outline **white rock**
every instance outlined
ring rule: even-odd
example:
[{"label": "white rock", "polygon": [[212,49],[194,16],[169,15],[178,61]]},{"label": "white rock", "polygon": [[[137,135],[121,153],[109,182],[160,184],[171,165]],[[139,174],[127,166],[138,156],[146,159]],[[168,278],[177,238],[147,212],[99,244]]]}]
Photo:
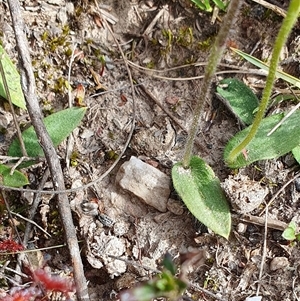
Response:
[{"label": "white rock", "polygon": [[116,179],[117,183],[125,190],[130,192],[135,195],[141,199],[147,204],[153,207],[162,212],[166,212],[167,208],[167,204],[168,198],[170,194],[170,177],[169,177],[157,169],[150,165],[145,163],[137,158],[132,156],[129,161],[124,163],[120,168],[117,174]]}]

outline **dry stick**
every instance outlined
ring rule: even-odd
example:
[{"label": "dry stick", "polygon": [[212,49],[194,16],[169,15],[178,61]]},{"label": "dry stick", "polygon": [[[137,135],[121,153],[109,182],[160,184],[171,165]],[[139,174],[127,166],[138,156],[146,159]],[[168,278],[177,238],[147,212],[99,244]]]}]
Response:
[{"label": "dry stick", "polygon": [[267,204],[266,206],[259,215],[260,217],[273,202],[284,190],[285,188],[300,176],[300,175],[298,172],[297,174],[292,177],[294,178],[292,178],[281,187],[274,195]]},{"label": "dry stick", "polygon": [[260,295],[259,294],[260,289],[261,285],[261,281],[263,274],[264,267],[267,250],[267,242],[268,224],[268,207],[266,207],[265,223],[264,230],[264,236],[263,249],[261,261],[259,276],[258,281],[258,285],[256,293],[256,296]]},{"label": "dry stick", "polygon": [[295,283],[298,277],[297,275],[293,280],[292,284],[292,288],[293,294],[295,298],[295,300],[299,301],[299,299],[296,293],[295,288]]},{"label": "dry stick", "polygon": [[[43,188],[50,174],[49,168],[47,168],[39,184],[38,189],[34,197],[33,202],[28,213],[29,213],[29,219],[32,220],[33,220],[34,217],[38,208],[40,201],[41,194],[40,192]],[[27,245],[32,227],[31,223],[27,223],[26,226],[24,233],[23,241],[23,245],[26,246],[28,246]]]},{"label": "dry stick", "polygon": [[286,17],[286,11],[283,9],[277,6],[263,0],[252,0],[252,1],[257,3],[263,6],[268,9],[272,10],[279,15],[283,17]]},{"label": "dry stick", "polygon": [[[34,198],[33,203],[29,211],[29,221],[26,225],[23,238],[23,245],[25,248],[27,247],[30,234],[32,227],[33,219],[39,204],[41,194],[37,191]],[[26,262],[31,266],[32,266],[31,259],[26,253],[19,253],[17,259],[17,265],[15,269],[17,271],[21,272],[22,263]],[[49,169],[50,168],[47,168],[39,185],[38,189],[43,189],[44,186],[50,174]],[[16,274],[16,280],[20,281],[21,280],[20,276],[19,279]],[[43,229],[40,230],[44,231]]]},{"label": "dry stick", "polygon": [[[11,15],[19,56],[21,75],[21,84],[30,118],[44,152],[51,173],[53,185],[55,190],[65,190],[65,187],[63,175],[59,160],[49,135],[46,130],[36,94],[36,88],[34,74],[32,68],[28,42],[25,33],[25,25],[22,17],[19,0],[8,0]],[[58,195],[58,206],[71,258],[74,271],[74,277],[78,300],[83,301],[89,300],[86,280],[84,274],[76,232],[73,222],[69,201],[66,193]]]},{"label": "dry stick", "polygon": [[195,290],[199,290],[203,292],[205,294],[211,297],[212,297],[217,300],[224,301],[226,300],[222,297],[220,297],[213,293],[208,290],[204,289],[206,288],[199,287],[201,286],[195,283],[191,283],[191,287]]},{"label": "dry stick", "polygon": [[2,58],[4,54],[3,53],[1,58],[0,56],[0,71],[4,88],[6,95],[7,98],[9,102],[11,112],[12,112],[14,123],[15,126],[17,131],[17,135],[19,140],[23,157],[27,157],[27,153],[22,136],[18,121],[17,120],[14,108],[11,97],[8,85],[6,79],[4,70],[2,62]]},{"label": "dry stick", "polygon": [[39,229],[45,234],[50,237],[52,236],[45,230],[35,222],[34,221],[23,216],[19,214],[12,211],[11,210],[11,214],[16,216],[26,221],[30,224],[33,224],[34,225]]},{"label": "dry stick", "polygon": [[[71,73],[72,65],[75,59],[79,54],[75,55],[76,47],[77,47],[77,43],[75,43],[73,47],[73,48],[69,64],[68,73],[68,79],[67,77],[68,83],[68,104],[69,108],[73,107],[72,100],[71,85],[70,87]],[[66,153],[65,158],[67,170],[69,171],[70,163],[70,158],[72,151],[72,147],[74,143],[73,132],[69,135],[69,136],[67,140]]]},{"label": "dry stick", "polygon": [[[240,216],[236,215],[232,215],[233,223],[234,224],[238,224],[239,222],[243,222],[257,225],[262,226],[266,225],[265,224],[265,218],[251,215],[246,215]],[[288,224],[279,220],[271,219],[273,218],[268,218],[268,222],[267,224],[268,228],[274,229],[278,230],[283,231],[287,228]]]}]

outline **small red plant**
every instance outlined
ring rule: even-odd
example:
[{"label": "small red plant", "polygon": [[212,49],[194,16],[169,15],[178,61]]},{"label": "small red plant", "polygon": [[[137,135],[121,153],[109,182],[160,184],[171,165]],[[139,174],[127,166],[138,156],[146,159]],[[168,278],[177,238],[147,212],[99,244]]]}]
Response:
[{"label": "small red plant", "polygon": [[38,269],[34,271],[33,272],[34,281],[42,285],[46,291],[58,291],[64,293],[66,293],[74,291],[75,287],[73,282],[69,279],[58,276],[53,276],[49,274],[42,269]]},{"label": "small red plant", "polygon": [[38,289],[34,287],[29,287],[31,288],[21,289],[23,290],[19,289],[13,288],[10,293],[11,294],[6,296],[1,300],[4,301],[27,301],[36,300],[37,296],[40,295],[41,291]]},{"label": "small red plant", "polygon": [[0,252],[15,252],[24,250],[24,247],[20,244],[16,243],[15,241],[11,239],[8,239],[1,242],[0,243]]},{"label": "small red plant", "polygon": [[55,291],[60,292],[68,296],[68,293],[74,291],[75,287],[74,283],[70,279],[58,276],[54,276],[48,273],[43,269],[36,269],[38,270],[32,271],[33,283],[29,288],[22,289],[16,288],[12,288],[9,294],[0,301],[32,301],[47,300],[42,297],[44,292],[48,293]]}]

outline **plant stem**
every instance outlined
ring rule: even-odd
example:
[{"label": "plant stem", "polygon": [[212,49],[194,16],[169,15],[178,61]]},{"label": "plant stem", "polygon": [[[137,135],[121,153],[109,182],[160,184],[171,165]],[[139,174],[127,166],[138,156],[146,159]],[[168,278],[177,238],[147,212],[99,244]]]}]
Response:
[{"label": "plant stem", "polygon": [[225,48],[226,42],[227,37],[232,24],[239,9],[239,0],[231,0],[227,13],[225,17],[222,25],[211,51],[208,61],[201,87],[200,94],[195,110],[194,110],[192,123],[187,140],[186,148],[183,157],[182,164],[184,168],[188,168],[190,163],[194,142],[199,125],[200,117],[204,100],[209,97],[210,88],[212,80],[216,70],[217,66],[220,61]]},{"label": "plant stem", "polygon": [[254,137],[264,116],[267,105],[271,95],[274,82],[279,61],[281,49],[285,44],[291,30],[296,22],[300,12],[300,0],[291,0],[287,13],[286,17],[283,21],[282,25],[276,39],[270,63],[269,72],[259,108],[254,120],[251,128],[248,134],[242,142],[233,149],[230,153],[228,157],[228,163],[233,163],[236,159],[238,155],[242,152],[251,141]]}]

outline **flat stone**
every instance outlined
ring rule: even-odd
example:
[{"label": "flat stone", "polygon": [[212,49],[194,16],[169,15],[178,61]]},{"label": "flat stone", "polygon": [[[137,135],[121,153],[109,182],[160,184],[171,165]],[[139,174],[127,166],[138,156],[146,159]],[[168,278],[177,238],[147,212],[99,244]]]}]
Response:
[{"label": "flat stone", "polygon": [[150,206],[151,206],[162,212],[166,212],[167,208],[167,204],[170,193],[170,178],[162,172],[150,165],[145,163],[136,157],[132,156],[129,161],[124,163],[120,168],[117,174],[116,179],[117,183],[125,190],[128,191],[138,197]]}]

